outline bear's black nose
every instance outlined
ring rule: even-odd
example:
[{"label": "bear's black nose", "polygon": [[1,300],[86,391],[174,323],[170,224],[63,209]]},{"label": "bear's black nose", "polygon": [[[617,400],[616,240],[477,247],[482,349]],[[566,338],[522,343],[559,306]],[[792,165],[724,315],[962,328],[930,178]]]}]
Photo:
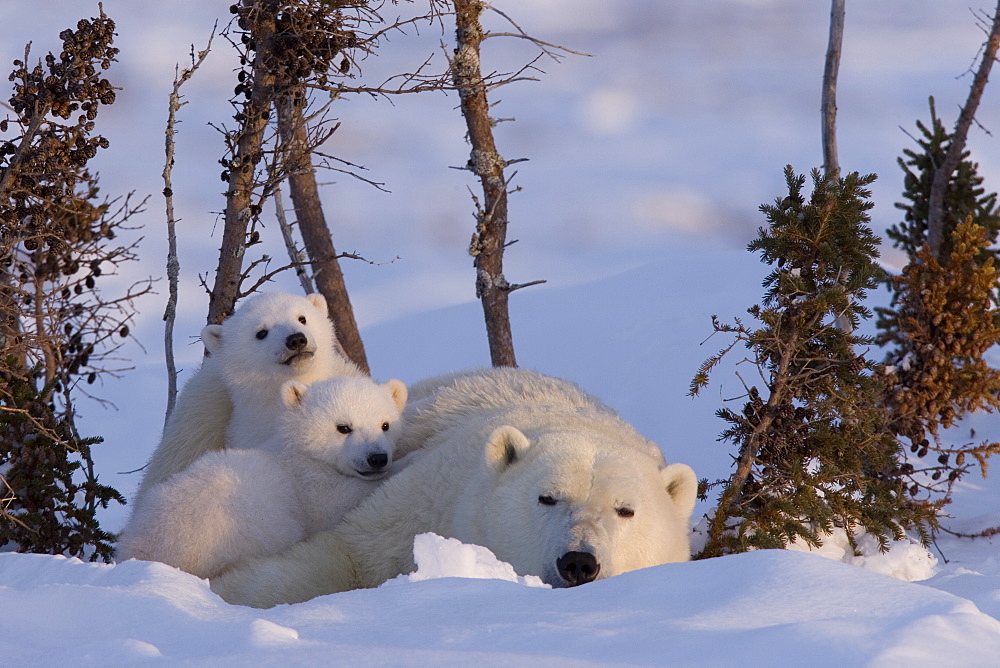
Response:
[{"label": "bear's black nose", "polygon": [[577,586],[595,580],[600,570],[600,565],[593,554],[585,552],[571,551],[557,559],[557,567],[560,574],[569,586]]},{"label": "bear's black nose", "polygon": [[384,453],[375,453],[368,455],[366,462],[371,468],[376,470],[384,468],[388,462],[388,456]]},{"label": "bear's black nose", "polygon": [[307,338],[302,332],[297,332],[290,335],[286,338],[285,344],[287,349],[294,351],[300,350],[306,346],[308,342]]}]

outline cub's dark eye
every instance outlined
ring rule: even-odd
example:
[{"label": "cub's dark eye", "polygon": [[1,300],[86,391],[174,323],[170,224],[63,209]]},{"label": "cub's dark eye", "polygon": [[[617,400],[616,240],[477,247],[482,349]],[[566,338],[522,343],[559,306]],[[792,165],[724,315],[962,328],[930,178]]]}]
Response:
[{"label": "cub's dark eye", "polygon": [[349,434],[353,431],[351,426],[346,424],[337,425],[337,431],[342,434]]},{"label": "cub's dark eye", "polygon": [[268,334],[268,330],[266,329],[262,329],[257,332],[255,336],[258,340],[262,340],[266,338]]},{"label": "cub's dark eye", "polygon": [[632,508],[624,507],[620,507],[615,509],[616,513],[619,517],[626,518],[630,518],[634,516],[635,512]]},{"label": "cub's dark eye", "polygon": [[388,422],[384,422],[381,427],[384,432],[389,430],[390,426]]},{"label": "cub's dark eye", "polygon": [[538,502],[543,505],[552,506],[556,505],[557,501],[555,498],[549,495],[540,495],[538,498]]},{"label": "cub's dark eye", "polygon": [[307,324],[307,321],[305,316],[299,316],[298,319],[299,322],[304,325]]}]

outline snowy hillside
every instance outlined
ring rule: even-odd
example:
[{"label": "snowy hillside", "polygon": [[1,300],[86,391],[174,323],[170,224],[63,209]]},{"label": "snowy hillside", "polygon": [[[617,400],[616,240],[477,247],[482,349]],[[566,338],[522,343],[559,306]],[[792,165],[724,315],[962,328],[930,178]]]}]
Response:
[{"label": "snowy hillside", "polygon": [[[377,589],[336,594],[263,612],[225,604],[199,579],[159,564],[132,562],[111,566],[41,555],[0,555],[0,608],[20,611],[4,618],[0,655],[31,666],[132,664],[151,657],[213,665],[293,664],[410,665],[594,665],[731,665],[735,662],[776,665],[993,665],[1000,652],[1000,558],[996,542],[942,538],[932,579],[907,583],[866,569],[799,552],[773,551],[647,569],[568,590],[554,590],[495,580],[439,579],[443,576],[504,576],[496,565],[467,558],[456,545],[436,544],[427,551],[417,582],[402,578]],[[695,402],[685,396],[688,381],[701,358],[711,313],[738,315],[757,296],[762,267],[749,253],[686,244],[665,260],[590,284],[565,289],[525,291],[514,300],[514,323],[522,364],[573,380],[615,407],[664,448],[668,460],[690,462],[701,476],[718,477],[728,473],[728,446],[716,443],[715,390]],[[376,376],[414,380],[426,375],[479,364],[484,354],[478,305],[471,303],[380,324],[364,332]],[[976,530],[1000,523],[1000,485],[991,479],[964,485],[955,529]],[[110,481],[124,489],[134,477],[109,474],[136,456],[123,441],[101,445]]]}]

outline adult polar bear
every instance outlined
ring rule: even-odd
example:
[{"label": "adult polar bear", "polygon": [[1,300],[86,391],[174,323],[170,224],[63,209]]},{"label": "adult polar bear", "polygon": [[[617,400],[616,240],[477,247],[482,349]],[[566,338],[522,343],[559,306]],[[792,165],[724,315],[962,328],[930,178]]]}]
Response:
[{"label": "adult polar bear", "polygon": [[340,375],[363,375],[359,369],[339,353],[333,326],[327,316],[327,304],[322,295],[312,294],[305,297],[283,293],[257,293],[243,301],[232,316],[220,325],[209,325],[203,328],[201,338],[210,355],[186,384],[164,429],[161,441],[147,465],[144,476],[133,500],[133,506],[138,506],[150,488],[186,468],[203,454],[222,449],[228,444],[264,443],[271,436],[282,408],[278,389],[289,379],[307,384]]},{"label": "adult polar bear", "polygon": [[277,556],[254,560],[212,579],[211,588],[228,601],[258,607],[301,601],[323,594],[378,585],[394,576],[414,570],[413,541],[415,534],[432,532],[489,548],[522,575],[537,575],[552,586],[570,586],[644,567],[689,559],[688,523],[695,503],[697,480],[690,466],[665,463],[660,450],[603,404],[570,383],[525,370],[504,368],[471,372],[429,380],[411,388],[406,428],[396,445],[405,450],[422,449],[415,462],[375,490],[332,531],[322,533]]}]

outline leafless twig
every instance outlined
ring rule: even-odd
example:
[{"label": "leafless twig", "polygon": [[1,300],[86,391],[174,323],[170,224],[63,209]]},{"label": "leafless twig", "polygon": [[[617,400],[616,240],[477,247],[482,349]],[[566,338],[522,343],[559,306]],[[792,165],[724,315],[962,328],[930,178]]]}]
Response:
[{"label": "leafless twig", "polygon": [[217,26],[215,25],[204,49],[195,54],[193,45],[191,49],[191,66],[181,71],[175,66],[175,77],[169,98],[165,145],[166,160],[162,175],[164,183],[163,193],[165,198],[167,234],[168,239],[167,270],[169,296],[163,318],[165,323],[164,340],[168,385],[165,421],[169,419],[175,404],[177,392],[177,375],[173,347],[173,334],[178,298],[179,266],[173,196],[172,171],[175,159],[176,114],[185,103],[181,100],[180,87],[193,76],[209,54]]}]

